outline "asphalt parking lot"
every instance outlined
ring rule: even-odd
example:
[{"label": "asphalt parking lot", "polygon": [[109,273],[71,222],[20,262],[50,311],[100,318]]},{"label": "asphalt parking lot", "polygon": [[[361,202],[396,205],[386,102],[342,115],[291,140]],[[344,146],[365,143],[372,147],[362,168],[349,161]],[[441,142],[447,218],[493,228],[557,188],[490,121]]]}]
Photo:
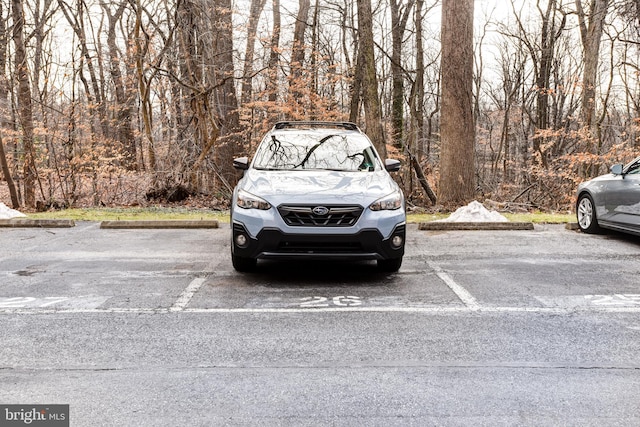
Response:
[{"label": "asphalt parking lot", "polygon": [[405,261],[398,274],[380,274],[373,263],[261,263],[256,274],[238,274],[230,267],[228,223],[217,229],[101,229],[98,223],[84,222],[70,228],[0,228],[0,338],[3,344],[0,361],[0,403],[70,404],[72,425],[634,425],[640,424],[640,239],[617,234],[585,235],[557,225],[537,225],[534,230],[502,231],[425,231],[409,226]]}]

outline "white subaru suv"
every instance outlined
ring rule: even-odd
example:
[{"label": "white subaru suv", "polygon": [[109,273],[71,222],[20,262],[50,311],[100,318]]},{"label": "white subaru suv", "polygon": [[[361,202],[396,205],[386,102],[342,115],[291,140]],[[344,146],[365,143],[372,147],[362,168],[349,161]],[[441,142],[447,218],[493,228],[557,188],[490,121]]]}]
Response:
[{"label": "white subaru suv", "polygon": [[279,122],[269,131],[259,145],[251,164],[247,157],[234,159],[234,167],[245,172],[234,190],[231,209],[231,226],[232,230],[231,255],[234,268],[242,272],[255,270],[259,259],[293,260],[300,259],[357,260],[376,260],[379,269],[393,273],[400,268],[404,253],[406,221],[404,197],[401,190],[389,173],[400,169],[400,161],[389,159],[382,162],[370,140],[355,124],[340,122]]}]

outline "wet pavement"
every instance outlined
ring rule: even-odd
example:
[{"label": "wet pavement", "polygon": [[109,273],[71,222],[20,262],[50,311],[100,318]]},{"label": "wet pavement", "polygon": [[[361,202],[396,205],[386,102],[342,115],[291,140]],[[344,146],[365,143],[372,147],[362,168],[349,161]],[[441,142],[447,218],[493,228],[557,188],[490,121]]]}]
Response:
[{"label": "wet pavement", "polygon": [[217,229],[101,229],[99,223],[81,222],[70,228],[0,228],[0,338],[3,343],[0,360],[0,403],[70,403],[72,425],[84,425],[97,420],[97,425],[426,425],[603,425],[638,425],[640,383],[640,239],[619,234],[587,235],[556,225],[536,225],[534,230],[496,231],[424,231],[410,225],[404,264],[397,274],[378,273],[375,263],[296,263],[260,262],[256,274],[238,274],[230,267],[228,223]]}]

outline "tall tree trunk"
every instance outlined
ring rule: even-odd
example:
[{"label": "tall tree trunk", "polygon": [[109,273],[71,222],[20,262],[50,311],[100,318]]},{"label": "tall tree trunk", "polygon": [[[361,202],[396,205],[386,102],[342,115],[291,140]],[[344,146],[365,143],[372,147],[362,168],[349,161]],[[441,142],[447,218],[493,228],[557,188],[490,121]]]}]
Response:
[{"label": "tall tree trunk", "polygon": [[[202,163],[210,151],[219,134],[219,127],[214,122],[213,133],[210,127],[211,119],[208,98],[209,94],[205,87],[205,68],[204,64],[206,55],[203,45],[205,44],[199,37],[207,32],[206,25],[199,17],[205,15],[206,8],[204,3],[198,0],[184,0],[180,5],[178,12],[178,31],[180,43],[182,74],[188,88],[187,96],[190,101],[191,119],[193,130],[193,149],[197,156],[196,160],[191,160],[182,166],[189,169],[189,185],[191,193],[199,190],[198,173]],[[214,5],[212,14],[217,17],[217,11]],[[208,46],[208,50],[213,50],[216,46]]]},{"label": "tall tree trunk", "polygon": [[[416,5],[415,17],[416,35],[416,77],[414,83],[415,87],[411,101],[413,122],[413,127],[412,132],[415,136],[415,146],[413,147],[419,160],[423,159],[425,136],[424,109],[424,98],[425,94],[424,79],[425,72],[423,38],[423,12],[424,0],[417,0]],[[436,200],[431,200],[434,204]]]},{"label": "tall tree trunk", "polygon": [[[550,84],[556,43],[566,23],[566,16],[563,12],[558,10],[557,0],[549,0],[546,11],[540,9],[542,20],[542,27],[539,58],[536,80],[537,99],[536,104],[536,129],[538,132],[549,129],[549,114]],[[548,166],[548,149],[545,148],[546,137],[542,135],[535,135],[533,141],[534,161],[546,169]],[[562,15],[562,19],[559,27],[556,27],[556,15],[559,11]]]},{"label": "tall tree trunk", "polygon": [[136,16],[134,26],[135,54],[137,84],[140,100],[140,107],[142,118],[143,131],[147,141],[147,147],[148,169],[150,172],[155,173],[157,168],[156,151],[152,128],[153,118],[150,98],[151,88],[150,82],[145,75],[144,62],[144,58],[148,49],[148,44],[144,39],[142,25],[142,14],[143,8],[141,4],[141,0],[135,0],[135,8]]},{"label": "tall tree trunk", "polygon": [[289,80],[290,94],[298,105],[299,109],[298,114],[305,115],[304,104],[305,92],[301,89],[307,85],[303,82],[305,66],[305,34],[307,27],[307,22],[310,9],[310,0],[299,0],[299,8],[294,28],[292,52],[290,64],[291,72]]},{"label": "tall tree trunk", "polygon": [[400,0],[391,0],[390,3],[392,31],[392,54],[391,61],[392,83],[392,116],[393,142],[397,147],[402,148],[404,144],[403,138],[404,124],[404,72],[401,64],[403,40],[407,22],[414,4],[415,0],[409,0],[406,5],[402,5]]},{"label": "tall tree trunk", "polygon": [[314,11],[312,21],[312,39],[310,63],[308,68],[311,72],[311,76],[309,79],[309,87],[310,91],[309,95],[310,99],[308,106],[309,111],[311,112],[310,119],[314,120],[317,119],[317,106],[319,78],[318,59],[320,54],[319,50],[320,18],[320,0],[315,0]]},{"label": "tall tree trunk", "polygon": [[277,99],[278,89],[277,81],[278,75],[278,67],[280,54],[279,53],[279,47],[281,27],[280,0],[272,0],[273,16],[273,30],[271,38],[269,59],[268,62],[268,70],[269,78],[267,83],[268,95],[268,100],[273,103],[275,103]]},{"label": "tall tree trunk", "polygon": [[376,70],[373,34],[373,17],[371,5],[371,0],[358,0],[358,28],[360,44],[360,53],[359,57],[362,61],[361,66],[363,74],[362,84],[363,88],[363,100],[365,115],[366,132],[376,148],[381,157],[386,158],[387,156],[382,119],[381,103],[378,93],[378,84]]},{"label": "tall tree trunk", "polygon": [[250,12],[248,24],[247,37],[247,42],[244,61],[242,83],[241,101],[243,105],[248,103],[251,101],[252,89],[252,83],[253,65],[256,39],[257,29],[259,19],[266,2],[266,0],[251,0]]},{"label": "tall tree trunk", "polygon": [[[584,68],[582,86],[582,118],[585,126],[591,129],[595,125],[595,104],[599,55],[601,41],[609,0],[591,0],[589,11],[588,21],[582,5],[582,0],[575,0],[576,8],[580,25],[581,37],[583,48],[583,54]],[[597,135],[597,129],[592,129],[596,131],[591,136]]]},{"label": "tall tree trunk", "polygon": [[355,69],[352,79],[351,89],[350,112],[349,121],[354,123],[358,122],[360,112],[362,97],[362,83],[364,75],[364,67],[363,69],[364,60],[361,47],[358,44]]},{"label": "tall tree trunk", "polygon": [[13,39],[15,46],[15,71],[18,82],[18,95],[19,113],[22,131],[24,159],[23,164],[24,188],[24,202],[27,207],[35,208],[35,184],[37,175],[35,161],[34,136],[33,138],[34,128],[30,85],[23,31],[24,27],[24,16],[22,0],[12,0],[13,32]]},{"label": "tall tree trunk", "polygon": [[442,79],[441,141],[440,164],[439,199],[444,206],[457,206],[465,204],[474,198],[475,186],[475,176],[474,153],[475,133],[473,115],[473,22],[474,0],[442,0],[442,58],[441,63]]},{"label": "tall tree trunk", "polygon": [[[223,184],[228,191],[228,183],[233,183],[237,177],[236,171],[233,167],[233,158],[239,156],[242,151],[242,137],[241,133],[237,98],[234,78],[233,35],[232,4],[231,0],[218,0],[214,11],[215,15],[213,25],[218,31],[215,37],[212,61],[215,65],[215,76],[214,80],[216,88],[214,92],[215,103],[210,110],[217,111],[217,118],[220,122],[220,139],[216,143],[216,151],[215,156]],[[213,130],[218,125],[212,118],[211,123]]]},{"label": "tall tree trunk", "polygon": [[104,3],[102,6],[108,19],[107,45],[109,50],[110,60],[110,74],[114,85],[116,105],[115,104],[116,118],[116,136],[122,147],[124,154],[124,164],[127,169],[132,170],[137,170],[137,155],[136,143],[132,126],[132,98],[126,91],[122,75],[120,55],[116,43],[116,26],[123,14],[128,2],[124,0],[120,0],[122,1],[117,7],[116,11],[112,14],[110,8],[110,4]]},{"label": "tall tree trunk", "polygon": [[291,62],[296,72],[301,72],[304,64],[305,56],[305,32],[307,28],[307,21],[310,8],[310,0],[299,0],[299,8],[294,28],[292,58]]},{"label": "tall tree trunk", "polygon": [[[351,25],[350,20],[353,20],[353,14],[349,13],[351,5],[350,0],[344,0],[344,7],[340,7],[341,15],[341,48],[345,63],[346,78],[349,80],[349,93],[350,97],[349,104],[349,121],[355,123],[358,121],[360,104],[360,83],[361,79],[357,77],[360,52],[358,45],[357,33],[355,30],[355,25]],[[353,43],[356,47],[353,50],[348,43],[348,29],[352,29],[353,39]],[[349,56],[353,53],[353,57]]]},{"label": "tall tree trunk", "polygon": [[2,130],[7,127],[7,119],[9,112],[8,91],[8,84],[5,72],[8,43],[8,32],[6,26],[8,16],[5,17],[2,3],[0,3],[0,164],[10,195],[13,209],[18,209],[20,204],[15,184],[13,179],[4,148],[4,142],[2,136]]},{"label": "tall tree trunk", "polygon": [[15,209],[19,208],[19,201],[16,190],[15,185],[12,178],[11,173],[4,148],[4,144],[2,136],[2,132],[0,129],[0,164],[5,180],[7,183],[10,194],[12,206]]},{"label": "tall tree trunk", "polygon": [[410,158],[412,168],[415,172],[420,184],[431,203],[435,205],[437,201],[436,196],[425,176],[420,161],[423,157],[424,147],[424,111],[423,107],[424,93],[424,75],[425,71],[424,60],[424,50],[422,40],[423,0],[417,0],[416,5],[415,17],[416,27],[416,77],[412,87],[410,99],[411,115],[411,140],[413,143],[406,147],[407,152]]}]

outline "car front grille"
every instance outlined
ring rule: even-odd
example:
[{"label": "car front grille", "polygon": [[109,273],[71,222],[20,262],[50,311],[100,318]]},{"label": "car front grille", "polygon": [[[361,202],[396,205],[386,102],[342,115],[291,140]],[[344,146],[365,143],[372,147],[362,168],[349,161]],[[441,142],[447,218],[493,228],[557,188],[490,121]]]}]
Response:
[{"label": "car front grille", "polygon": [[325,227],[349,227],[354,225],[364,210],[362,206],[356,205],[350,205],[346,206],[342,205],[280,205],[278,210],[286,224],[290,226]]}]

